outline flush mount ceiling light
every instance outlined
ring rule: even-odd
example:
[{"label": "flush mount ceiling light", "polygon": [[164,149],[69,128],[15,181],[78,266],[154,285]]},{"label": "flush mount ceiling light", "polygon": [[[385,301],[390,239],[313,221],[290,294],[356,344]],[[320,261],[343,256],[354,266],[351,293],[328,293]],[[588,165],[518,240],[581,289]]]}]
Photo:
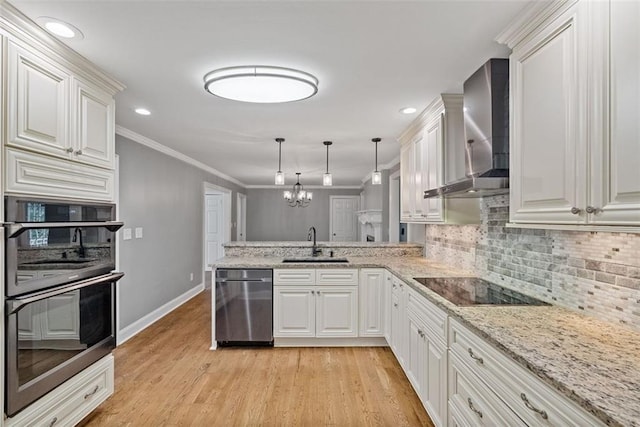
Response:
[{"label": "flush mount ceiling light", "polygon": [[137,108],[133,111],[138,114],[140,115],[147,116],[151,115],[151,113],[148,109],[144,108]]},{"label": "flush mount ceiling light", "polygon": [[275,175],[275,185],[284,185],[285,183],[285,179],[284,174],[281,170],[281,144],[286,140],[283,138],[277,138],[274,140],[278,143],[279,147],[278,164],[279,164],[278,169]]},{"label": "flush mount ceiling light", "polygon": [[291,207],[307,207],[310,203],[312,199],[312,192],[305,191],[303,185],[299,182],[301,173],[297,171],[297,183],[293,187],[293,191],[283,191],[284,198]]},{"label": "flush mount ceiling light", "polygon": [[329,146],[333,144],[332,143],[331,141],[324,141],[323,144],[327,147],[326,166],[326,172],[323,176],[323,186],[332,186],[332,176],[329,172]]},{"label": "flush mount ceiling light", "polygon": [[84,38],[83,34],[79,29],[72,25],[68,23],[55,18],[44,16],[36,18],[37,23],[43,26],[49,32],[59,37],[67,39],[72,39],[81,40]]},{"label": "flush mount ceiling light", "polygon": [[379,172],[377,168],[378,164],[378,144],[381,140],[381,138],[373,138],[372,140],[375,144],[375,169],[373,173],[372,174],[372,185],[380,185],[382,182],[381,172]]},{"label": "flush mount ceiling light", "polygon": [[279,103],[303,100],[316,94],[318,90],[318,79],[309,73],[293,69],[271,66],[239,66],[218,69],[210,72],[204,76],[205,90],[214,95],[227,99],[245,102],[258,103]]}]

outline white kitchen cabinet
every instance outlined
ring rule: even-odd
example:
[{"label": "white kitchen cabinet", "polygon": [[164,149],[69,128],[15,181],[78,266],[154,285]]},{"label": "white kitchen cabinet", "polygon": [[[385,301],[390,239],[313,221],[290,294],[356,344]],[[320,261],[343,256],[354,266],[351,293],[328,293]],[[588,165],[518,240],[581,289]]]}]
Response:
[{"label": "white kitchen cabinet", "polygon": [[74,154],[77,161],[113,170],[115,159],[115,121],[114,117],[115,103],[112,95],[78,78],[73,78],[72,83],[73,96],[72,108],[74,123]]},{"label": "white kitchen cabinet", "polygon": [[303,338],[318,337],[327,338],[358,337],[358,269],[275,269],[274,274],[274,338]]},{"label": "white kitchen cabinet", "polygon": [[367,336],[380,337],[385,336],[385,321],[386,301],[385,296],[387,288],[387,278],[386,270],[382,269],[368,269],[360,269],[359,278],[360,282],[358,291],[359,295],[359,336]]},{"label": "white kitchen cabinet", "polygon": [[471,397],[477,410],[483,411],[480,401],[482,397],[498,403],[491,405],[505,417],[508,412],[499,408],[508,408],[528,425],[545,426],[603,426],[602,422],[562,395],[475,334],[453,319],[449,320],[449,400],[456,402],[463,407],[468,397],[463,390],[472,388],[465,383],[474,384],[476,398]]},{"label": "white kitchen cabinet", "polygon": [[315,296],[315,289],[311,287],[302,287],[274,286],[274,337],[315,337],[316,333]]},{"label": "white kitchen cabinet", "polygon": [[408,321],[406,307],[406,292],[404,282],[393,275],[392,280],[392,288],[390,305],[391,315],[391,341],[390,345],[392,350],[400,364],[406,370],[406,362],[408,350],[408,346],[406,334],[407,329],[406,325]]},{"label": "white kitchen cabinet", "polygon": [[388,345],[391,346],[391,319],[392,309],[391,311],[392,292],[393,280],[392,282],[393,275],[389,272],[385,270],[384,296],[383,300],[384,308],[383,320],[384,326],[383,330],[384,332],[384,336]]},{"label": "white kitchen cabinet", "polygon": [[8,45],[8,62],[7,77],[8,99],[7,107],[8,121],[7,125],[8,133],[7,145],[61,157],[68,158],[71,147],[69,124],[69,99],[70,77],[69,73],[49,58],[10,39]]},{"label": "white kitchen cabinet", "polygon": [[[427,107],[408,127],[399,138],[401,145],[400,151],[401,185],[401,221],[411,223],[445,223],[458,224],[479,223],[479,204],[477,199],[444,199],[439,197],[424,199],[424,191],[440,187],[447,182],[465,178],[464,149],[464,119],[462,94],[443,94]],[[447,151],[443,148],[447,145]]]},{"label": "white kitchen cabinet", "polygon": [[358,337],[358,291],[356,286],[321,286],[317,288],[315,297],[316,303],[316,337]]},{"label": "white kitchen cabinet", "polygon": [[[640,65],[640,7],[637,2],[583,2],[552,3],[545,9],[533,11],[538,14],[524,20],[526,27],[510,28],[502,39],[514,50],[510,58],[511,128],[510,221],[515,224],[604,225],[640,226],[640,171],[637,166],[640,155],[640,100],[638,96]],[[539,16],[547,16],[540,22]]]}]

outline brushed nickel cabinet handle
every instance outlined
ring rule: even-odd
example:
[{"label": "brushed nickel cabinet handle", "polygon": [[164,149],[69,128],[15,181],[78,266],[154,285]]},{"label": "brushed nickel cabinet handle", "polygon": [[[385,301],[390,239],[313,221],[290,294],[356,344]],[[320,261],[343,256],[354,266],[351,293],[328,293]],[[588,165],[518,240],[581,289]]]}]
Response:
[{"label": "brushed nickel cabinet handle", "polygon": [[592,206],[587,206],[585,210],[587,214],[593,214],[597,213],[598,209]]},{"label": "brushed nickel cabinet handle", "polygon": [[475,408],[471,399],[472,398],[469,398],[467,399],[469,408],[480,418],[483,418],[483,413]]},{"label": "brushed nickel cabinet handle", "polygon": [[49,427],[53,427],[57,422],[58,421],[57,417],[54,417],[49,424]]},{"label": "brushed nickel cabinet handle", "polygon": [[468,348],[468,352],[471,358],[477,361],[478,363],[483,364],[483,358],[475,355],[473,352],[474,351],[470,348]]},{"label": "brushed nickel cabinet handle", "polygon": [[525,393],[521,393],[520,397],[523,401],[526,407],[532,411],[537,413],[545,420],[549,419],[548,418],[548,414],[543,410],[537,408],[532,404],[529,401]]},{"label": "brushed nickel cabinet handle", "polygon": [[84,397],[85,400],[92,396],[96,394],[99,389],[99,387],[97,384],[94,389],[89,393],[85,394]]},{"label": "brushed nickel cabinet handle", "polygon": [[572,207],[570,212],[575,215],[581,214],[582,210],[576,207]]}]

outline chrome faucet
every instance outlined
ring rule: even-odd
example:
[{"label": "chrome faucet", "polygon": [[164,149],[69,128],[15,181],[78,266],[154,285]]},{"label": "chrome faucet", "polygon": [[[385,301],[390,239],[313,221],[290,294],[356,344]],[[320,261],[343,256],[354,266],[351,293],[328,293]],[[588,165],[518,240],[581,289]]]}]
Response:
[{"label": "chrome faucet", "polygon": [[75,242],[79,240],[79,247],[77,251],[79,258],[85,258],[86,252],[86,250],[83,244],[82,233],[82,229],[78,227],[74,229],[74,234],[71,242]]},{"label": "chrome faucet", "polygon": [[321,249],[317,248],[316,237],[316,231],[315,227],[311,226],[309,230],[307,239],[310,241],[313,239],[312,254],[313,257],[316,257],[317,255],[322,253]]}]

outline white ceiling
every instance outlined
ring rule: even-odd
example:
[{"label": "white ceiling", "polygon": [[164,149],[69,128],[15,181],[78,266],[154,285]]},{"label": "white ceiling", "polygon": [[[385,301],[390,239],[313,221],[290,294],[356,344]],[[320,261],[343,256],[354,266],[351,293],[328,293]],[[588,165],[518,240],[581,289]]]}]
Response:
[{"label": "white ceiling", "polygon": [[[400,154],[396,138],[416,115],[402,115],[397,110],[408,105],[422,110],[440,93],[460,93],[463,81],[490,57],[506,57],[509,51],[492,40],[527,3],[523,1],[253,1],[101,1],[13,0],[12,4],[32,19],[47,15],[71,23],[84,32],[84,39],[65,42],[127,86],[116,98],[117,124],[206,164],[249,185],[271,185],[277,166],[277,145],[273,138],[283,136],[283,168],[289,185],[295,182],[295,172],[301,171],[303,184],[320,184],[326,161],[323,140],[332,140],[329,163],[335,185],[358,185],[374,167],[374,146],[369,139],[380,136],[379,165],[391,162]],[[203,91],[203,75],[216,68],[254,64],[293,67],[313,74],[321,81],[317,96],[294,103],[261,105],[241,103],[218,98]],[[154,113],[146,118],[132,112],[136,107],[146,107]]]}]

